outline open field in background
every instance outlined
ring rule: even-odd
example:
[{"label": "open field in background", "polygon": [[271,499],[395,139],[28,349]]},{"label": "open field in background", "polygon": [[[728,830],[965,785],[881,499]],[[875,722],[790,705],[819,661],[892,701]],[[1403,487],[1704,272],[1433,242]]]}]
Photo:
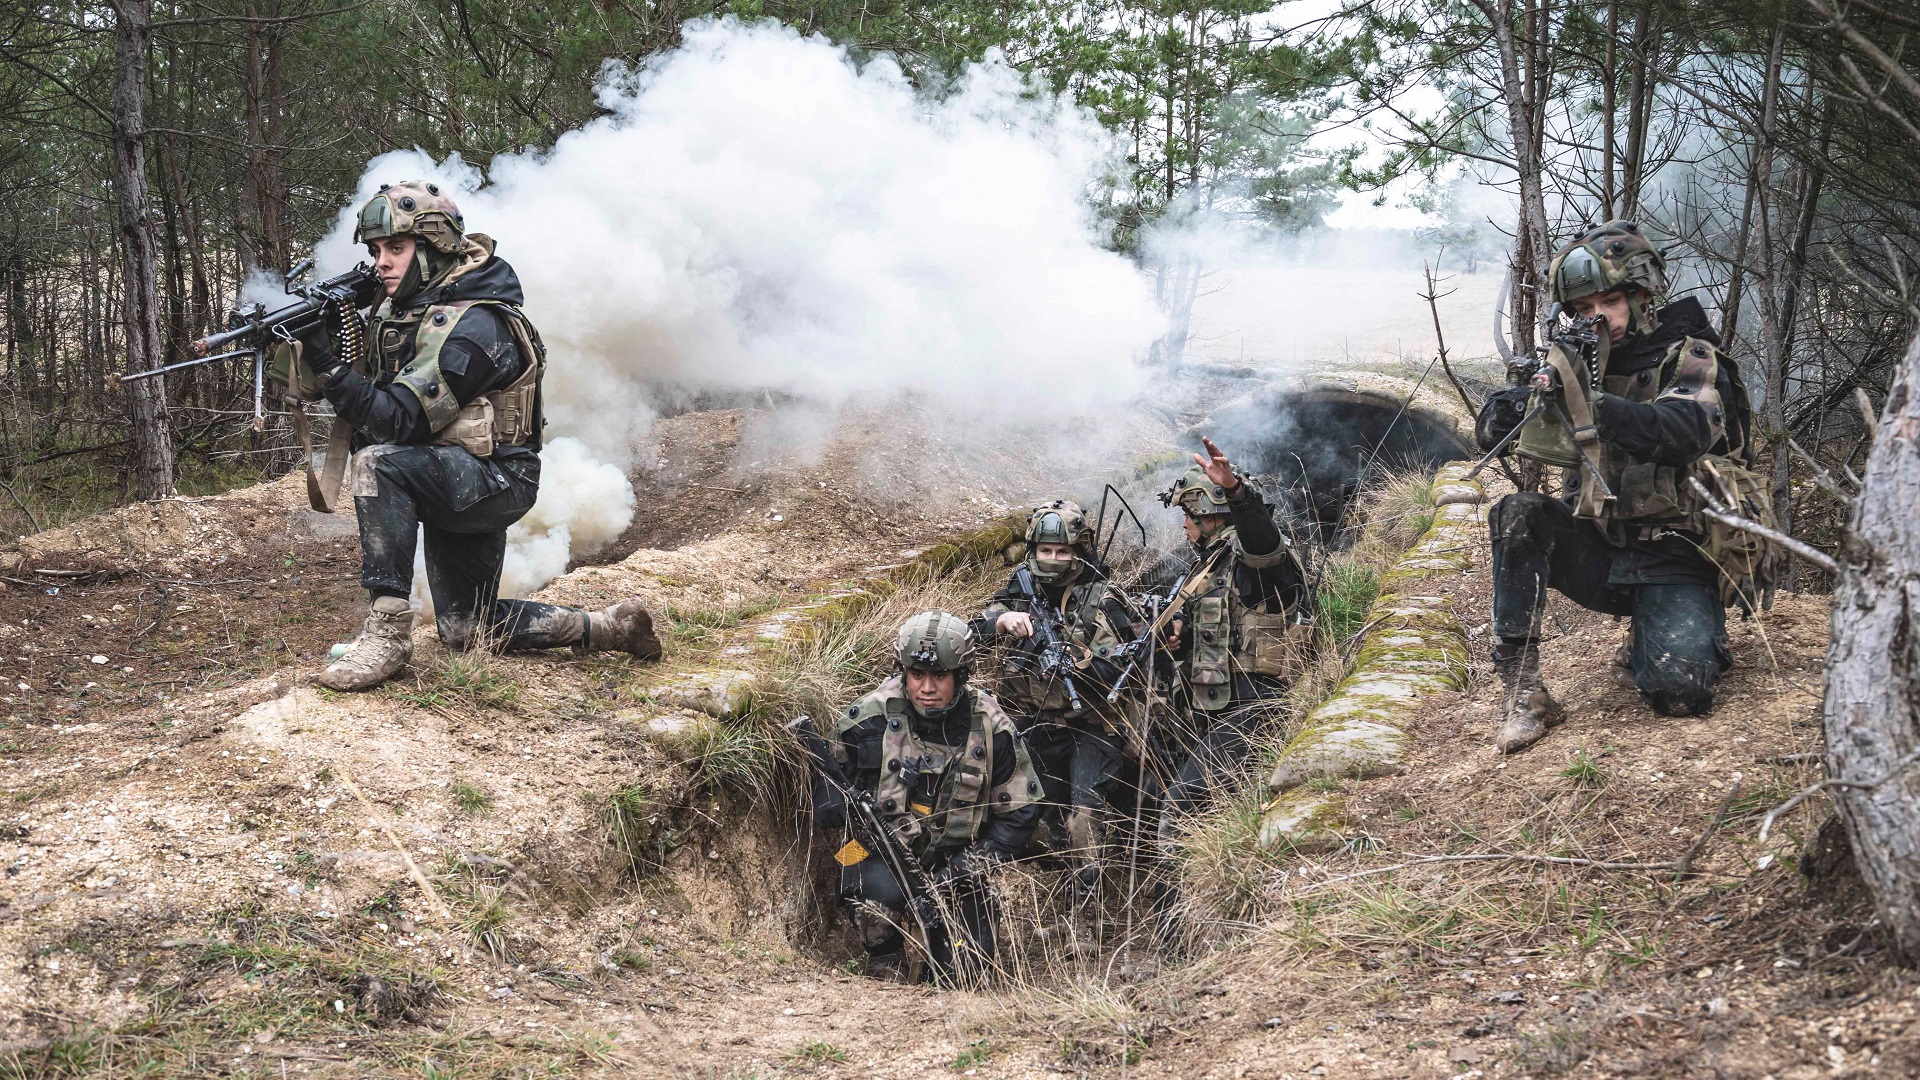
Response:
[{"label": "open field in background", "polygon": [[[1193,357],[1255,366],[1305,370],[1359,366],[1397,371],[1401,357],[1416,358],[1422,369],[1434,352],[1434,330],[1428,304],[1418,296],[1427,289],[1417,262],[1411,267],[1395,269],[1300,265],[1257,265],[1221,271],[1204,284],[1194,310],[1194,336],[1189,350]],[[1498,379],[1500,371],[1492,336],[1493,312],[1504,280],[1502,267],[1482,262],[1475,273],[1442,270],[1441,293],[1439,308],[1451,359],[1486,379]]]}]

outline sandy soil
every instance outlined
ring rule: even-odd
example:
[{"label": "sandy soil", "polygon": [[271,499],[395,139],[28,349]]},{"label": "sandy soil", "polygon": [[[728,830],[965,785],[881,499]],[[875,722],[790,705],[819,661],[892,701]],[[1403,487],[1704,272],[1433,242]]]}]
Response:
[{"label": "sandy soil", "polygon": [[[1499,684],[1481,669],[1469,691],[1429,702],[1408,775],[1351,786],[1365,816],[1348,851],[1313,858],[1246,855],[1249,902],[1176,963],[1117,963],[982,994],[878,984],[838,969],[792,817],[694,783],[651,721],[688,713],[658,704],[665,673],[614,660],[532,655],[462,668],[421,632],[413,676],[367,696],[328,695],[305,680],[355,618],[353,540],[301,516],[297,480],[212,499],[161,527],[111,515],[39,541],[0,568],[10,691],[0,774],[0,1075],[239,1075],[1034,1076],[1089,1073],[1172,1076],[1911,1075],[1917,1065],[1912,977],[1890,970],[1866,909],[1843,875],[1802,878],[1796,862],[1826,811],[1817,798],[1759,841],[1757,816],[1815,778],[1818,766],[1782,757],[1815,750],[1825,600],[1786,596],[1764,620],[1734,625],[1736,664],[1711,717],[1660,720],[1612,682],[1607,662],[1621,628],[1559,603],[1547,671],[1572,719],[1530,752],[1503,761],[1490,748]],[[712,667],[805,604],[1078,475],[1078,462],[853,424],[803,464],[757,465],[753,413],[712,412],[662,422],[654,467],[638,475],[644,513],[622,546],[554,583],[544,595],[587,604],[638,593],[658,607],[735,615],[711,631],[668,636],[672,671]],[[1708,827],[1739,773],[1741,792],[1688,876],[1533,862],[1427,862],[1432,855],[1537,855],[1630,863],[1674,860]],[[1448,589],[1464,612],[1488,608],[1485,551]],[[1121,434],[1125,453],[1159,448],[1168,433],[1149,415]]]}]

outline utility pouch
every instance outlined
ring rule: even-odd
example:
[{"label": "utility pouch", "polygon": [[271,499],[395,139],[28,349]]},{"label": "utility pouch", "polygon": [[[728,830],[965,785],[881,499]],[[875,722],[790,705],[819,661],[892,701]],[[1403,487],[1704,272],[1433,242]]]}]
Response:
[{"label": "utility pouch", "polygon": [[1231,645],[1227,598],[1223,596],[1209,596],[1194,602],[1194,617],[1189,682],[1201,685],[1223,685],[1230,682]]},{"label": "utility pouch", "polygon": [[304,348],[301,342],[276,341],[268,351],[265,367],[265,377],[288,387],[288,395],[304,403],[319,402],[323,397],[317,377],[308,367],[303,356]]},{"label": "utility pouch", "polygon": [[1283,678],[1295,678],[1305,670],[1311,655],[1313,624],[1296,622],[1291,614],[1270,615],[1247,611],[1241,617],[1239,629],[1240,639],[1239,665],[1249,674]]},{"label": "utility pouch", "polygon": [[441,445],[458,445],[477,458],[489,458],[495,447],[496,411],[490,394],[462,407],[454,420],[436,434],[435,443]]},{"label": "utility pouch", "polygon": [[[1700,515],[1701,502],[1689,485],[1683,498],[1692,529],[1703,537],[1702,549],[1719,572],[1719,591],[1723,604],[1751,615],[1776,578],[1781,552],[1775,542],[1752,532],[1726,525]],[[1708,455],[1695,462],[1692,473],[1725,506],[1731,506],[1738,515],[1768,528],[1778,528],[1766,480],[1734,459],[1718,455]]]}]

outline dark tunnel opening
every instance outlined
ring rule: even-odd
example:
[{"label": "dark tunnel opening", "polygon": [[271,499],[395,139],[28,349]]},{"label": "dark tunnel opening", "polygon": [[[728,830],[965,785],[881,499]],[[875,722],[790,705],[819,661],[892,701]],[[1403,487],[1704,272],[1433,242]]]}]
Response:
[{"label": "dark tunnel opening", "polygon": [[1413,466],[1430,472],[1445,462],[1477,457],[1469,441],[1442,415],[1399,398],[1368,390],[1317,386],[1304,389],[1268,390],[1226,406],[1211,419],[1208,433],[1249,471],[1260,476],[1266,488],[1299,523],[1318,525],[1325,540],[1333,540],[1349,505],[1364,485]]}]

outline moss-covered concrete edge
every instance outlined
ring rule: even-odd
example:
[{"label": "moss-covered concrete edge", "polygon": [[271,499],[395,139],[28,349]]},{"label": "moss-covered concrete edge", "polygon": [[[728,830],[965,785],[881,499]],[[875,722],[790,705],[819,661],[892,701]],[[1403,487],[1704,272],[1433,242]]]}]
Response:
[{"label": "moss-covered concrete edge", "polygon": [[1406,724],[1425,695],[1464,688],[1468,661],[1464,624],[1452,609],[1442,578],[1472,568],[1471,552],[1483,527],[1484,490],[1466,476],[1467,466],[1455,463],[1439,470],[1432,491],[1436,508],[1433,524],[1382,579],[1380,594],[1371,608],[1355,665],[1329,698],[1307,715],[1298,733],[1281,749],[1268,785],[1271,799],[1263,811],[1260,839],[1263,848],[1322,849],[1342,843],[1349,818],[1341,794],[1307,785],[1314,780],[1364,780],[1405,771]]}]

